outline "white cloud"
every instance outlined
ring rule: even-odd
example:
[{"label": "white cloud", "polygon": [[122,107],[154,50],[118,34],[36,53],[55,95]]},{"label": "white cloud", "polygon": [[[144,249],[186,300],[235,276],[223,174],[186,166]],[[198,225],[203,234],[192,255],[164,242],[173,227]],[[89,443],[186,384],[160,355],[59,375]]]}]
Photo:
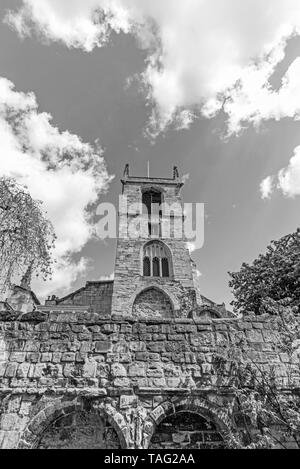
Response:
[{"label": "white cloud", "polygon": [[278,186],[286,196],[293,197],[300,194],[300,145],[294,150],[294,156],[291,158],[288,166],[280,171],[278,175]]},{"label": "white cloud", "polygon": [[196,250],[196,244],[193,242],[186,242],[186,247],[188,250],[190,254]]},{"label": "white cloud", "polygon": [[109,275],[106,275],[100,276],[98,280],[101,281],[110,281],[114,280],[114,272]]},{"label": "white cloud", "polygon": [[229,133],[237,133],[241,131],[244,124],[252,123],[254,126],[258,126],[262,120],[273,119],[277,121],[285,117],[290,117],[299,120],[300,114],[300,86],[299,82],[300,66],[300,58],[297,58],[291,65],[283,78],[281,86],[278,91],[274,91],[269,84],[269,79],[274,72],[276,61],[264,62],[257,66],[253,65],[246,68],[241,79],[241,83],[229,92],[228,99],[224,106],[224,110],[228,115],[228,129]]},{"label": "white cloud", "polygon": [[[269,79],[284,56],[284,48],[287,38],[300,31],[300,0],[187,0],[69,0],[24,0],[20,9],[7,15],[6,21],[23,36],[35,33],[50,41],[59,41],[70,47],[76,47],[89,51],[107,44],[111,31],[133,34],[137,39],[139,47],[148,50],[147,66],[141,78],[148,91],[148,96],[154,105],[151,121],[153,136],[172,125],[178,128],[187,128],[200,111],[207,117],[213,117],[223,107],[224,95],[227,99],[223,109],[228,115],[229,132],[239,132],[244,124],[252,123],[256,125],[263,119],[278,119],[285,116],[297,117],[299,113],[299,88],[296,79],[300,64],[296,61],[291,67],[279,92],[274,92],[269,85]],[[297,98],[293,102],[294,92]]]},{"label": "white cloud", "polygon": [[12,83],[4,78],[0,78],[0,139],[1,143],[0,158],[0,175],[7,175],[17,178],[19,182],[27,186],[33,198],[44,201],[43,207],[54,226],[55,231],[58,237],[54,254],[57,259],[53,280],[46,283],[40,282],[35,282],[35,286],[41,294],[50,293],[58,289],[69,288],[78,275],[83,273],[87,266],[87,262],[84,258],[75,263],[72,254],[80,252],[83,247],[93,235],[93,223],[87,209],[89,205],[96,202],[100,192],[106,189],[110,180],[100,148],[82,142],[79,137],[66,131],[60,132],[51,122],[51,115],[39,111],[34,94],[15,91]]},{"label": "white cloud", "polygon": [[280,170],[276,176],[269,176],[263,180],[260,187],[261,189],[262,198],[269,198],[275,189],[279,190],[287,197],[294,197],[300,194],[300,146],[295,148],[293,157],[291,158],[287,167]]},{"label": "white cloud", "polygon": [[196,277],[199,278],[203,275],[202,274],[197,268],[196,270]]},{"label": "white cloud", "polygon": [[271,194],[273,190],[273,183],[274,179],[272,176],[268,176],[261,182],[260,187],[261,196],[263,199],[270,198]]}]

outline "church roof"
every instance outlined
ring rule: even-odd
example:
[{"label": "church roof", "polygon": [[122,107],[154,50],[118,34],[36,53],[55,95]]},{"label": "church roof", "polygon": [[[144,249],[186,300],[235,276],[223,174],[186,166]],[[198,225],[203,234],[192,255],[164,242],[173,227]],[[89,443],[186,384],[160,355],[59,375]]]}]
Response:
[{"label": "church roof", "polygon": [[73,292],[62,298],[56,299],[56,304],[67,305],[88,306],[92,312],[105,315],[104,316],[111,314],[111,307],[113,287],[113,281],[88,281],[85,286]]}]

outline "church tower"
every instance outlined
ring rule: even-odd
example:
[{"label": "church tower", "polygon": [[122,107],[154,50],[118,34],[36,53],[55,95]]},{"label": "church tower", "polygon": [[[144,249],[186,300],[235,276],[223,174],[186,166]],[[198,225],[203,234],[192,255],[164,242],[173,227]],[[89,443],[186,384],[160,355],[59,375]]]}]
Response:
[{"label": "church tower", "polygon": [[[122,181],[122,201],[119,208],[119,230],[117,244],[112,302],[112,314],[137,318],[154,318],[187,317],[192,310],[197,306],[197,296],[193,276],[193,265],[183,232],[183,214],[181,196],[181,191],[183,183],[179,177],[178,170],[174,166],[172,178],[137,177],[129,175],[129,166],[126,165]],[[165,207],[172,208],[166,212]]]}]

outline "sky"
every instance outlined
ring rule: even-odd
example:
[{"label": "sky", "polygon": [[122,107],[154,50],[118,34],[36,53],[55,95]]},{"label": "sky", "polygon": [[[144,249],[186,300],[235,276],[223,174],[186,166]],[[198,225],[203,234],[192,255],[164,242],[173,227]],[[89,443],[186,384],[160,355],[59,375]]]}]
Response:
[{"label": "sky", "polygon": [[228,271],[237,271],[243,262],[250,262],[265,251],[269,242],[295,230],[299,225],[300,167],[300,4],[299,0],[181,0],[2,0],[0,7],[0,175],[11,175],[27,186],[32,196],[41,200],[58,236],[56,251],[57,262],[52,281],[46,283],[35,281],[34,287],[41,298],[53,293],[64,295],[92,280],[111,278],[114,266],[116,240],[98,240],[94,234],[93,208],[101,201],[117,203],[121,187],[120,180],[125,164],[129,162],[131,175],[147,175],[147,160],[153,177],[171,177],[173,165],[177,165],[186,180],[182,195],[185,202],[205,202],[205,246],[191,253],[200,273],[199,281],[201,293],[219,303],[231,301]]}]

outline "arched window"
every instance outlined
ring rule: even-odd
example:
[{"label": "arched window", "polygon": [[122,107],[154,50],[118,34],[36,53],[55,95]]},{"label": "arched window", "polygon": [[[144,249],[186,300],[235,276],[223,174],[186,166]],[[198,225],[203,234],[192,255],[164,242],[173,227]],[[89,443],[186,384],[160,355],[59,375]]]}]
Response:
[{"label": "arched window", "polygon": [[154,257],[152,261],[153,265],[153,276],[156,277],[160,277],[160,259],[158,257]]},{"label": "arched window", "polygon": [[144,257],[143,262],[143,275],[146,276],[150,276],[151,274],[150,264],[150,260],[149,257]]},{"label": "arched window", "polygon": [[156,190],[152,189],[143,192],[142,196],[143,212],[148,218],[148,232],[149,236],[157,237],[161,236],[161,209],[162,199],[161,192]]},{"label": "arched window", "polygon": [[143,249],[143,276],[162,277],[170,277],[172,274],[172,268],[171,253],[166,245],[159,241],[153,241],[146,244]]},{"label": "arched window", "polygon": [[167,258],[162,258],[162,277],[169,277],[169,262]]}]

